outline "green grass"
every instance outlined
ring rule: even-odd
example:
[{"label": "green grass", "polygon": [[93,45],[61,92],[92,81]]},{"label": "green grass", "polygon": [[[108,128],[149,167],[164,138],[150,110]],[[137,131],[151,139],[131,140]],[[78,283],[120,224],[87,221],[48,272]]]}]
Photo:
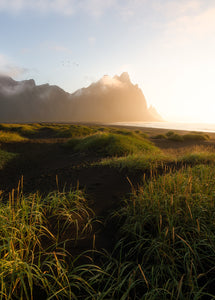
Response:
[{"label": "green grass", "polygon": [[[121,261],[121,266],[118,266],[118,273],[123,265],[127,265],[126,270],[118,281],[120,282],[127,281],[127,292],[131,281],[129,294],[131,298],[135,295],[135,299],[200,299],[205,295],[214,294],[215,237],[215,169],[208,166],[199,165],[195,167],[173,173],[166,174],[157,178],[153,178],[146,184],[138,189],[118,212],[114,212],[114,217],[120,224],[114,256]],[[108,267],[114,269],[114,263]]]},{"label": "green grass", "polygon": [[13,132],[4,131],[0,131],[0,142],[4,143],[13,142],[19,142],[26,141],[26,138],[22,137],[20,134]]},{"label": "green grass", "polygon": [[171,130],[167,132],[166,135],[168,137],[170,137],[174,135],[175,133],[175,132]]},{"label": "green grass", "polygon": [[[157,177],[152,177],[135,191],[131,195],[120,209],[112,213],[111,220],[118,223],[118,230],[114,234],[116,244],[113,253],[101,252],[92,252],[90,264],[78,264],[78,260],[66,251],[65,244],[68,239],[74,243],[88,235],[91,230],[93,213],[88,208],[84,193],[78,190],[67,192],[55,192],[42,199],[38,194],[24,196],[21,192],[16,195],[13,191],[7,204],[2,203],[0,209],[0,279],[2,299],[33,299],[37,289],[44,293],[47,299],[51,299],[57,295],[59,299],[198,299],[213,294],[215,254],[215,171],[213,167],[200,165]],[[93,256],[96,256],[97,266],[93,261]]]},{"label": "green grass", "polygon": [[0,131],[9,133],[8,132],[21,135],[22,137],[33,138],[41,137],[41,136],[45,131],[46,137],[47,138],[69,138],[81,136],[85,136],[93,133],[97,130],[93,127],[89,127],[81,125],[54,124],[44,123],[45,124],[39,123],[34,123],[32,124],[0,124]]},{"label": "green grass", "polygon": [[7,132],[10,132],[19,134],[24,137],[30,137],[34,136],[37,132],[39,130],[43,127],[38,123],[33,123],[31,124],[0,124],[0,130]]},{"label": "green grass", "polygon": [[121,170],[126,169],[130,171],[142,170],[143,171],[151,171],[155,170],[160,169],[164,170],[170,166],[172,167],[174,166],[176,167],[181,166],[203,164],[208,165],[206,164],[215,165],[215,154],[213,148],[205,147],[196,147],[188,150],[184,150],[184,153],[177,155],[172,150],[171,154],[167,152],[162,152],[158,147],[158,151],[155,150],[144,153],[137,153],[126,155],[119,157],[113,157],[103,158],[98,164],[103,165],[107,165],[111,167],[117,168]]},{"label": "green grass", "polygon": [[89,135],[95,132],[96,130],[92,127],[80,125],[64,125],[60,124],[58,125],[56,124],[52,126],[51,125],[47,126],[47,128],[52,129],[54,133],[55,137],[64,138],[82,137],[85,136]]},{"label": "green grass", "polygon": [[174,173],[170,173],[157,177],[153,177],[133,192],[131,196],[118,211],[113,212],[110,221],[118,224],[118,229],[114,235],[116,242],[115,248],[111,254],[106,252],[98,253],[100,266],[89,266],[85,274],[87,282],[91,288],[89,293],[83,297],[87,299],[189,299],[214,299],[215,231],[215,171],[213,167],[201,165],[192,168],[184,169]]},{"label": "green grass", "polygon": [[213,150],[201,149],[203,150],[195,150],[189,153],[185,154],[178,158],[178,161],[182,162],[185,164],[193,164],[191,165],[198,164],[215,164],[215,154]]},{"label": "green grass", "polygon": [[5,151],[1,149],[0,150],[0,169],[2,169],[6,163],[15,157],[17,155],[14,153],[12,153]]},{"label": "green grass", "polygon": [[[51,299],[57,297],[57,299],[76,299],[80,286],[86,290],[88,289],[87,284],[81,276],[82,269],[73,265],[77,258],[73,258],[65,249],[66,239],[73,241],[82,238],[86,230],[89,232],[90,228],[92,213],[87,207],[85,198],[83,193],[78,190],[67,193],[56,192],[49,195],[43,200],[37,193],[25,197],[18,189],[17,193],[11,192],[8,204],[2,202],[0,206],[0,293],[0,299],[32,299],[36,291],[46,295],[46,299]],[[58,225],[56,233],[56,227],[49,223],[51,217],[56,219]],[[62,231],[67,230],[67,237],[62,238]]]},{"label": "green grass", "polygon": [[190,140],[200,141],[209,140],[210,138],[211,137],[207,134],[195,133],[195,134],[193,133],[189,133],[191,134],[187,134],[183,135],[183,138],[185,141]]},{"label": "green grass", "polygon": [[76,138],[85,137],[94,134],[105,133],[109,133],[125,135],[135,135],[144,138],[148,138],[148,135],[139,130],[133,131],[126,129],[120,129],[112,127],[99,126],[97,125],[93,126],[93,125],[89,126],[73,124],[43,123],[30,123],[28,124],[0,124],[0,130],[4,132],[10,132],[19,134],[23,137],[32,138],[39,138],[44,135],[47,138]]},{"label": "green grass", "polygon": [[163,134],[159,134],[152,137],[154,139],[167,139],[167,136]]},{"label": "green grass", "polygon": [[184,141],[183,135],[182,135],[175,133],[169,136],[168,137],[169,140],[174,141],[180,142]]},{"label": "green grass", "polygon": [[[90,154],[103,158],[96,164],[105,165],[127,171],[137,171],[144,176],[136,191],[132,186],[132,192],[117,211],[113,211],[107,223],[115,224],[113,235],[115,244],[112,252],[85,251],[83,258],[78,245],[88,239],[93,246],[92,232],[94,219],[94,214],[88,206],[85,194],[79,190],[72,190],[68,192],[53,192],[42,198],[39,194],[23,195],[22,188],[12,192],[7,203],[2,200],[0,206],[0,299],[38,299],[37,292],[43,295],[43,299],[94,299],[98,300],[113,299],[173,299],[215,299],[214,287],[215,269],[215,157],[214,148],[199,147],[186,149],[181,147],[179,153],[175,147],[172,153],[155,147],[140,130],[133,131],[124,129],[90,126],[55,124],[1,124],[0,128],[3,138],[2,143],[22,141],[24,137],[35,138],[73,138],[64,144],[69,150]],[[202,133],[194,133],[179,135],[172,131],[164,136],[154,136],[163,139],[186,141],[192,140],[199,141],[208,140],[208,136]],[[16,154],[0,150],[0,169]]]},{"label": "green grass", "polygon": [[154,170],[160,167],[164,168],[166,164],[172,162],[176,161],[174,158],[161,153],[157,152],[155,152],[143,154],[133,154],[121,157],[117,157],[104,159],[98,164],[104,165],[108,165],[111,167],[117,168],[121,170],[126,169],[133,171],[139,170],[146,171]]},{"label": "green grass", "polygon": [[22,135],[22,136],[30,138],[30,137],[34,137],[38,131],[42,128],[42,125],[36,123],[34,124],[23,124],[16,128],[20,135]]},{"label": "green grass", "polygon": [[193,132],[185,134],[180,134],[176,133],[173,131],[169,131],[165,134],[159,134],[152,137],[152,138],[157,139],[169,139],[169,140],[182,142],[183,141],[205,141],[210,139],[210,137],[208,134],[204,134],[201,132]]},{"label": "green grass", "polygon": [[154,145],[147,140],[139,136],[132,133],[127,134],[115,133],[103,133],[99,134],[92,135],[81,139],[73,139],[67,142],[66,145],[67,147],[72,149],[77,152],[90,152],[100,154],[106,156],[119,156],[131,154],[136,153],[141,153],[154,152],[159,150]]},{"label": "green grass", "polygon": [[[19,134],[23,137],[32,138],[40,138],[41,134],[45,133],[46,138],[76,138],[85,137],[89,135],[103,133],[108,133],[124,135],[128,136],[132,136],[136,135],[140,138],[149,138],[149,135],[145,133],[140,130],[134,130],[114,128],[114,127],[89,126],[73,124],[65,124],[43,123],[31,123],[29,124],[0,124],[0,130],[4,132],[11,132]],[[175,131],[169,131],[165,134],[159,134],[152,137],[152,138],[157,139],[169,139],[175,141],[187,141],[191,140],[196,141],[202,141],[211,139],[209,135],[201,132],[191,132],[187,134],[182,135],[174,132]]]},{"label": "green grass", "polygon": [[52,228],[55,233],[60,234],[61,238],[71,233],[70,239],[75,241],[83,237],[92,230],[92,223],[93,211],[88,207],[86,199],[82,191],[80,190],[75,190],[65,193],[50,193],[43,201],[45,208],[44,212],[47,217],[49,221],[49,227]]}]

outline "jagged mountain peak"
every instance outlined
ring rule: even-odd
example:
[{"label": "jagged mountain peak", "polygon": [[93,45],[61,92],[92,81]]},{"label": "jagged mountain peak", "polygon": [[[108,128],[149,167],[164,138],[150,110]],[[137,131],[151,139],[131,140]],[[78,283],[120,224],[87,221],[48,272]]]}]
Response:
[{"label": "jagged mountain peak", "polygon": [[12,86],[16,84],[16,81],[10,77],[6,75],[0,73],[0,86]]},{"label": "jagged mountain peak", "polygon": [[131,83],[130,77],[128,73],[126,72],[124,72],[118,77],[121,82],[130,83]]},{"label": "jagged mountain peak", "polygon": [[33,79],[21,81],[16,81],[9,77],[0,76],[0,122],[8,121],[9,122],[48,121],[52,122],[59,121],[63,121],[72,122],[76,121],[83,122],[99,122],[106,123],[110,122],[149,121],[161,121],[160,117],[152,107],[148,110],[146,100],[141,90],[138,86],[131,83],[130,78],[127,72],[123,72],[120,76],[111,77],[106,75],[96,82],[85,88],[79,90],[72,94],[66,92],[57,86],[45,84],[37,86]]}]

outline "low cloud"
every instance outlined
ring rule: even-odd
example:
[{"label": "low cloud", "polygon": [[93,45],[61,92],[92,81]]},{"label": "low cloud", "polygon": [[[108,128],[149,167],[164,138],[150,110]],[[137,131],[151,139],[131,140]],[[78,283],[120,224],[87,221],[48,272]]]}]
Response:
[{"label": "low cloud", "polygon": [[23,75],[29,72],[30,71],[26,68],[16,65],[15,63],[11,63],[7,57],[2,54],[0,54],[0,75],[6,75],[14,78],[18,78]]},{"label": "low cloud", "polygon": [[175,62],[175,57],[179,58],[184,62],[191,64],[192,61],[198,61],[198,64],[204,61],[211,60],[212,64],[214,55],[215,47],[215,41],[214,37],[215,29],[215,7],[213,8],[207,9],[199,11],[192,15],[182,15],[178,17],[173,20],[169,20],[164,26],[159,38],[157,38],[151,43],[150,47],[159,48],[160,53],[165,57],[172,58]]},{"label": "low cloud", "polygon": [[0,53],[0,67],[1,69],[3,65],[4,66],[7,62],[7,59],[4,55]]},{"label": "low cloud", "polygon": [[0,0],[0,11],[5,11],[11,13],[18,13],[22,11],[31,10],[36,10],[42,13],[48,13],[52,12],[59,14],[68,15],[72,15],[79,11],[83,11],[89,14],[94,16],[98,16],[102,14],[107,9],[114,6],[116,0],[108,0],[104,1],[98,0],[81,0],[83,1],[75,0],[36,0],[38,1],[32,0]]},{"label": "low cloud", "polygon": [[60,14],[70,15],[74,13],[76,7],[75,2],[77,1],[73,0],[36,0],[38,1],[32,0],[0,0],[0,11],[5,11],[11,13],[18,13],[22,11],[31,10],[36,10],[43,13],[51,12],[62,13]]},{"label": "low cloud", "polygon": [[0,74],[6,75],[10,77],[17,78],[18,78],[23,75],[29,72],[30,71],[26,68],[21,67],[14,65],[7,64],[9,65],[5,65],[0,71]]},{"label": "low cloud", "polygon": [[116,8],[118,0],[107,0],[103,1],[99,0],[84,0],[78,2],[78,9],[84,11],[93,16],[98,17],[102,15],[105,11],[111,8]]},{"label": "low cloud", "polygon": [[[152,52],[156,49],[159,49],[156,56],[161,64],[162,64],[160,57],[162,56],[162,61],[165,62],[165,57],[173,60],[175,64],[177,63],[179,56],[182,61],[190,63],[191,60],[196,60],[199,56],[199,59],[204,60],[208,57],[214,56],[215,44],[214,34],[215,32],[215,3],[209,0],[210,1],[194,0],[188,1],[183,0],[179,1],[167,1],[161,5],[158,1],[152,0],[153,6],[159,17],[154,24],[158,29],[159,37],[157,33],[148,46],[146,46],[148,53]],[[201,55],[205,52],[205,56]]]},{"label": "low cloud", "polygon": [[186,1],[188,0],[174,1],[168,1],[170,0],[165,1],[165,3],[154,0],[155,1],[152,1],[152,9],[158,12],[165,17],[169,19],[174,19],[181,16],[187,15],[194,14],[202,10],[202,5],[203,1],[201,0],[192,0]]},{"label": "low cloud", "polygon": [[214,36],[215,28],[215,17],[214,19],[215,11],[215,7],[214,7],[201,12],[193,16],[184,15],[169,23],[167,27],[167,34],[171,34],[175,33],[178,37],[199,38],[204,38],[210,35]]},{"label": "low cloud", "polygon": [[129,20],[138,16],[141,17],[145,16],[144,20],[156,16],[160,19],[162,17],[172,19],[183,16],[192,14],[195,12],[203,10],[210,7],[214,7],[214,1],[212,0],[204,1],[206,0],[180,0],[182,1],[174,0],[167,0],[163,1],[155,0],[104,0],[106,1],[98,0],[36,0],[0,0],[0,11],[11,13],[19,13],[23,11],[35,11],[48,14],[53,13],[71,16],[77,13],[83,12],[94,17],[99,17],[109,10],[115,11],[123,20]]}]

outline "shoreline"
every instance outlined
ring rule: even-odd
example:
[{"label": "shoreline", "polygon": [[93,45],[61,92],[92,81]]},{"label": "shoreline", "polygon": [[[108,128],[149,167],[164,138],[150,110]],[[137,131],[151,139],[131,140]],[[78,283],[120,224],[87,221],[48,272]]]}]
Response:
[{"label": "shoreline", "polygon": [[173,131],[180,134],[186,134],[190,132],[194,133],[200,133],[207,134],[213,139],[215,139],[215,132],[205,131],[198,131],[181,129],[167,128],[150,127],[143,127],[132,125],[125,124],[127,125],[119,124],[109,124],[87,123],[82,123],[82,124],[87,126],[91,126],[95,125],[96,126],[100,126],[116,128],[124,128],[130,130],[139,130],[145,133],[152,134],[150,135],[164,134],[168,132],[169,131]]},{"label": "shoreline", "polygon": [[118,122],[114,123],[111,123],[111,125],[119,125],[132,127],[145,128],[153,128],[158,129],[175,130],[190,131],[201,132],[208,132],[215,133],[215,124],[207,123],[197,123],[177,122],[130,122],[130,124],[126,122]]}]

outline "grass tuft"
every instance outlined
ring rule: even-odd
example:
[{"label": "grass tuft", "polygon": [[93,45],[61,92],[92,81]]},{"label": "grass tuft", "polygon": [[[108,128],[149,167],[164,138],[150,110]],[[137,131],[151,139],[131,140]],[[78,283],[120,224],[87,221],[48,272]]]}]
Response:
[{"label": "grass tuft", "polygon": [[[64,218],[69,216],[76,225],[76,231],[87,229],[89,230],[90,218],[90,214],[84,201],[83,195],[79,191],[75,191],[68,193],[53,193],[42,199],[37,193],[25,197],[18,189],[17,195],[13,190],[9,198],[9,202],[6,204],[2,202],[0,206],[0,281],[1,288],[0,295],[0,299],[33,299],[36,292],[42,294],[44,299],[51,299],[57,297],[57,299],[76,299],[78,294],[74,294],[74,289],[79,290],[80,286],[85,286],[86,290],[88,288],[83,278],[79,278],[80,271],[77,267],[75,275],[69,264],[73,264],[73,260],[65,249],[65,239],[63,244],[59,237],[62,233],[61,223],[58,223],[58,229],[55,236],[50,230],[49,221],[51,216],[57,220],[63,219],[64,223],[63,225],[67,224],[67,228],[72,223],[68,224],[68,218]],[[67,229],[67,240],[77,240],[76,232]]]},{"label": "grass tuft", "polygon": [[76,241],[84,237],[91,232],[92,228],[93,212],[88,206],[84,193],[80,190],[71,190],[68,192],[55,192],[51,193],[43,200],[44,204],[44,212],[46,216],[49,221],[49,226],[53,232],[60,234],[62,240],[66,236],[70,235],[70,240],[74,240]]},{"label": "grass tuft", "polygon": [[152,137],[154,139],[167,139],[167,136],[163,134],[159,134]]},{"label": "grass tuft", "polygon": [[169,140],[173,141],[182,142],[184,139],[182,135],[175,133],[174,134],[168,135],[167,136]]},{"label": "grass tuft", "polygon": [[191,140],[200,141],[209,140],[210,138],[211,137],[207,134],[191,133],[193,134],[189,133],[191,134],[187,134],[183,135],[183,139],[186,141],[190,140],[193,141]]}]

